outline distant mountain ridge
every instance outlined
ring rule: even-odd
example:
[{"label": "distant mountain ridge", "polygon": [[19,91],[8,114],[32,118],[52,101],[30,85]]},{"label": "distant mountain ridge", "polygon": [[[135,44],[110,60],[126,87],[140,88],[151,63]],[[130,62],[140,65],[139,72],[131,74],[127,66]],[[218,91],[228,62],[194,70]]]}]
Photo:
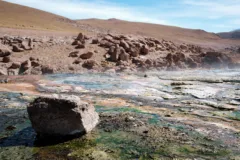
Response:
[{"label": "distant mountain ridge", "polygon": [[218,33],[218,34],[221,38],[228,39],[240,39],[240,29],[236,29],[236,30],[230,32],[226,32]]}]

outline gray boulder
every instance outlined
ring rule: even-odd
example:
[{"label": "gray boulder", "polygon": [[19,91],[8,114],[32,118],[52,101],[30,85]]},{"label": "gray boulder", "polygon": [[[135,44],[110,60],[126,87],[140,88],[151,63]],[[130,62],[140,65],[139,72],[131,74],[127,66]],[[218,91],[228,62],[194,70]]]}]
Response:
[{"label": "gray boulder", "polygon": [[43,97],[37,98],[29,105],[27,109],[33,128],[39,136],[67,136],[82,135],[86,133],[91,131],[97,124],[99,120],[99,117],[93,105],[83,101],[78,97],[74,96],[64,96],[66,97],[50,98],[45,98]]}]

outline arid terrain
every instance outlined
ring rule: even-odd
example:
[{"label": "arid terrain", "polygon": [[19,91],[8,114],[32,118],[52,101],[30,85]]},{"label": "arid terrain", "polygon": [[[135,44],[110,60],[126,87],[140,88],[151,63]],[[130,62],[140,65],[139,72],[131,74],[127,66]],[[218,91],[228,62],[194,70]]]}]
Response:
[{"label": "arid terrain", "polygon": [[118,71],[130,70],[130,71],[155,69],[164,70],[173,70],[191,68],[228,67],[233,68],[239,65],[239,40],[222,39],[216,34],[206,32],[202,30],[195,30],[176,27],[142,23],[130,22],[114,19],[104,20],[92,19],[76,21],[31,8],[21,6],[1,1],[0,10],[1,25],[0,32],[0,75],[7,75],[32,74],[59,73],[68,73],[66,72],[76,73],[88,70],[103,71],[111,69]]},{"label": "arid terrain", "polygon": [[[201,30],[197,30],[154,24],[125,21],[113,18],[106,20],[95,19],[73,20],[36,9],[0,1],[0,159],[10,160],[14,159],[61,160],[69,159],[74,160],[156,159],[205,160],[217,159],[222,160],[240,160],[240,71],[240,40],[230,38]],[[27,109],[37,97],[53,98],[53,105],[61,103],[56,97],[76,97],[86,104],[91,104],[90,116],[93,111],[96,118],[99,114],[99,120],[86,116],[89,121],[93,120],[94,124],[88,134],[71,140],[63,140],[52,143],[50,139],[43,141],[39,140],[39,136],[34,127]],[[37,102],[36,106],[41,110],[42,106],[45,102]],[[48,117],[57,119],[62,116],[52,114]],[[80,113],[84,115],[85,108],[81,108]],[[60,123],[56,127],[64,128]],[[48,124],[48,120],[44,119],[44,123]],[[64,103],[70,104],[63,99]],[[85,123],[89,124],[86,119]]]}]

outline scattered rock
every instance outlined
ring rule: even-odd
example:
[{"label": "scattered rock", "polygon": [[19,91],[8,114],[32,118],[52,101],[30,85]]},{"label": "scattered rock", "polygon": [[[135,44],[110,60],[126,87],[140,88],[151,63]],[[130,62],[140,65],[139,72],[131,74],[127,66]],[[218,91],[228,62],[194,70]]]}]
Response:
[{"label": "scattered rock", "polygon": [[24,61],[21,65],[21,69],[22,67],[23,71],[25,71],[31,68],[31,61],[29,60]]},{"label": "scattered rock", "polygon": [[95,38],[97,39],[93,39],[92,42],[92,44],[98,44],[99,43],[99,39]]},{"label": "scattered rock", "polygon": [[42,66],[42,74],[53,74],[55,69],[51,66],[49,65],[45,65],[47,66]]},{"label": "scattered rock", "polygon": [[119,58],[119,54],[121,53],[121,49],[117,44],[114,49],[114,51],[110,56],[110,60],[114,62],[117,62]]},{"label": "scattered rock", "polygon": [[16,62],[12,63],[12,64],[9,69],[19,69],[21,67],[21,63],[17,62]]},{"label": "scattered rock", "polygon": [[23,52],[25,50],[16,45],[13,45],[13,47],[12,51],[15,52]]},{"label": "scattered rock", "polygon": [[31,39],[30,39],[26,41],[23,41],[21,44],[21,48],[23,48],[25,50],[32,50],[31,41]]},{"label": "scattered rock", "polygon": [[12,76],[20,74],[19,73],[19,69],[8,69],[8,75]]},{"label": "scattered rock", "polygon": [[11,60],[10,56],[5,56],[7,57],[3,57],[2,61],[3,63],[7,63],[11,62]]},{"label": "scattered rock", "polygon": [[74,51],[70,53],[69,56],[70,57],[74,57],[72,58],[77,57],[78,57],[79,51]]},{"label": "scattered rock", "polygon": [[80,42],[84,41],[85,37],[83,34],[84,33],[79,33],[79,34],[76,39],[77,40],[82,41]]},{"label": "scattered rock", "polygon": [[0,73],[1,77],[3,75],[9,75],[7,73],[7,69],[5,68],[1,68],[0,66]]},{"label": "scattered rock", "polygon": [[119,56],[119,60],[122,61],[129,61],[130,58],[129,54],[128,54],[123,50],[122,50]]},{"label": "scattered rock", "polygon": [[74,48],[79,49],[84,49],[85,47],[85,45],[83,44],[79,44]]},{"label": "scattered rock", "polygon": [[39,66],[35,67],[31,69],[31,74],[34,75],[42,75],[42,68]]},{"label": "scattered rock", "polygon": [[95,53],[91,52],[86,52],[88,53],[85,53],[81,55],[80,56],[81,59],[90,59],[93,55]]},{"label": "scattered rock", "polygon": [[73,64],[80,64],[82,62],[81,59],[78,59],[74,60]]},{"label": "scattered rock", "polygon": [[31,65],[32,67],[36,67],[40,66],[40,63],[37,61],[31,61]]},{"label": "scattered rock", "polygon": [[37,60],[33,57],[30,57],[29,59],[30,61],[34,61]]},{"label": "scattered rock", "polygon": [[120,46],[124,48],[126,50],[124,51],[129,51],[130,47],[129,47],[128,43],[127,43],[123,40],[120,41]]},{"label": "scattered rock", "polygon": [[9,49],[2,47],[0,49],[0,57],[4,57],[9,56],[11,55],[11,51]]},{"label": "scattered rock", "polygon": [[38,135],[45,136],[62,136],[81,135],[91,131],[97,124],[99,120],[99,117],[95,110],[94,106],[86,102],[83,102],[80,98],[73,96],[69,97],[59,98],[45,98],[41,97],[36,99],[29,105],[27,109],[32,126]]},{"label": "scattered rock", "polygon": [[85,68],[89,69],[93,69],[93,67],[97,65],[97,62],[93,60],[88,60],[84,62],[82,66]]},{"label": "scattered rock", "polygon": [[148,55],[149,53],[149,49],[147,45],[143,45],[140,52],[141,55]]}]

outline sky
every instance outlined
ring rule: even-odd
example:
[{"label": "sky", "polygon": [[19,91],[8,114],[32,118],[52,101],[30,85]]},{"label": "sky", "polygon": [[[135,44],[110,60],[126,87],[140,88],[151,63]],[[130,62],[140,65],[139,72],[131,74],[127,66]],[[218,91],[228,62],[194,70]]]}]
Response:
[{"label": "sky", "polygon": [[154,23],[181,27],[185,28],[200,29],[210,32],[220,32],[231,31],[236,29],[240,29],[240,0],[90,0],[21,0],[4,0],[6,1],[23,5],[39,9],[57,14],[72,19],[83,19],[94,18],[107,19],[114,18],[131,21],[140,22]]}]

